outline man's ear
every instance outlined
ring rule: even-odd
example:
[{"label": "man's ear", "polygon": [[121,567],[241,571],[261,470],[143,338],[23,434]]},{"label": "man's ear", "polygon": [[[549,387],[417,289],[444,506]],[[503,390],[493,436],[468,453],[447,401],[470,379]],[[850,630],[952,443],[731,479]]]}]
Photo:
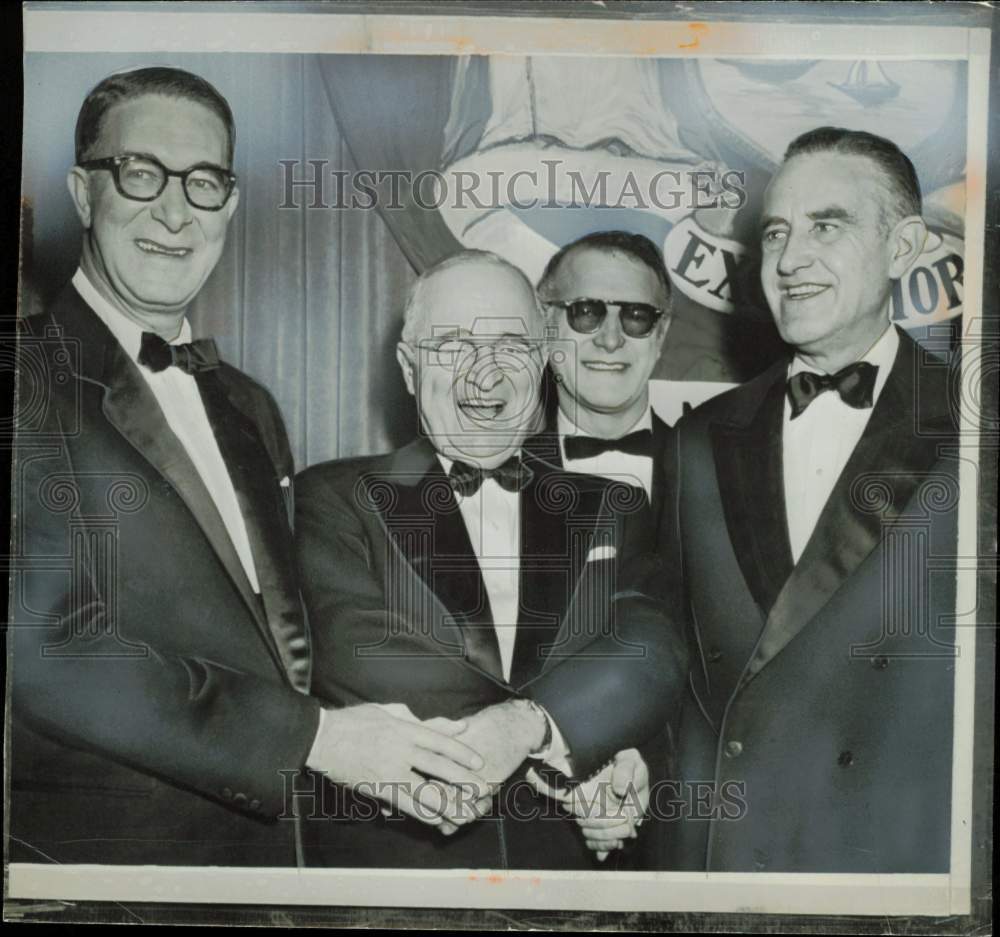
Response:
[{"label": "man's ear", "polygon": [[224,210],[226,214],[227,225],[235,213],[239,200],[239,187],[235,185],[226,204]]},{"label": "man's ear", "polygon": [[890,235],[890,244],[892,252],[890,259],[889,274],[891,279],[898,279],[910,268],[923,250],[928,233],[923,219],[919,216],[910,216],[898,222],[894,227]]},{"label": "man's ear", "polygon": [[396,358],[401,370],[408,391],[412,396],[416,396],[415,365],[413,358],[413,352],[409,345],[401,341],[396,345]]},{"label": "man's ear", "polygon": [[666,311],[657,324],[656,328],[658,332],[656,339],[658,345],[657,358],[662,354],[665,342],[666,335],[673,320],[674,314],[668,303]]},{"label": "man's ear", "polygon": [[91,202],[90,179],[86,171],[75,165],[70,170],[67,176],[67,183],[74,206],[83,227],[89,231],[91,225]]}]

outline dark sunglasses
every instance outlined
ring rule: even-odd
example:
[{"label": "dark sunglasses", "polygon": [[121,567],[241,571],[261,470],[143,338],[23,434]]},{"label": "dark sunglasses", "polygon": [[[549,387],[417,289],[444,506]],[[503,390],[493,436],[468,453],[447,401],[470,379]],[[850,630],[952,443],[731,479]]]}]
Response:
[{"label": "dark sunglasses", "polygon": [[620,325],[624,334],[632,338],[644,338],[649,336],[665,311],[650,304],[638,302],[624,302],[586,298],[576,300],[549,302],[548,304],[565,310],[568,323],[574,331],[585,334],[596,333],[602,326],[608,313],[608,306],[617,306]]}]

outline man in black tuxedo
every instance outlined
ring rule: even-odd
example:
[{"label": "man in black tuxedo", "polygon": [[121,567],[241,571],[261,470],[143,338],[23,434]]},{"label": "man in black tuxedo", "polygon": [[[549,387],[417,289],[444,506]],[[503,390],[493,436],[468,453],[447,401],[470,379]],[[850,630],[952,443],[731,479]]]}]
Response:
[{"label": "man in black tuxedo", "polygon": [[[314,692],[321,697],[348,698],[407,708],[416,718],[464,718],[468,728],[458,736],[487,760],[482,773],[497,791],[488,815],[476,820],[489,798],[438,832],[406,818],[360,818],[358,802],[340,789],[329,792],[339,809],[316,812],[305,824],[306,860],[315,864],[423,867],[595,868],[591,853],[613,847],[634,831],[635,813],[599,830],[603,840],[581,835],[572,817],[539,793],[533,778],[549,764],[573,783],[608,769],[616,754],[640,744],[661,726],[678,701],[687,656],[684,632],[675,627],[659,591],[663,581],[638,489],[571,472],[520,452],[525,435],[537,414],[543,356],[541,314],[531,285],[517,269],[488,252],[464,252],[423,274],[411,294],[397,356],[408,388],[419,404],[422,438],[388,455],[341,460],[308,468],[298,480],[296,537],[305,598],[314,637]],[[420,785],[421,776],[398,779]]]},{"label": "man in black tuxedo", "polygon": [[432,763],[456,782],[471,781],[480,757],[448,736],[465,726],[442,721],[427,727],[368,706],[325,712],[308,693],[311,659],[297,583],[290,530],[292,460],[278,407],[266,390],[219,358],[212,340],[192,341],[185,312],[219,259],[239,195],[233,173],[233,114],[218,91],[198,76],[174,68],[145,68],[110,76],[89,92],[79,115],[69,189],[84,230],[80,267],[46,311],[23,321],[18,350],[19,398],[15,444],[15,553],[10,622],[12,704],[10,858],[28,862],[294,866],[297,848],[290,775],[308,766],[350,783],[368,757],[392,770],[393,762]]},{"label": "man in black tuxedo", "polygon": [[549,261],[537,287],[546,312],[548,325],[561,341],[549,359],[549,390],[555,386],[554,398],[547,401],[544,431],[528,441],[529,449],[570,471],[623,480],[642,488],[650,501],[653,517],[660,517],[667,482],[662,461],[653,455],[664,450],[670,427],[651,409],[647,384],[661,353],[670,322],[671,287],[662,254],[647,237],[622,231],[591,233],[560,249]]},{"label": "man in black tuxedo", "polygon": [[910,160],[892,142],[870,134],[827,127],[797,137],[766,192],[762,226],[762,283],[779,331],[794,353],[748,383],[705,404],[679,422],[668,469],[679,479],[679,513],[672,512],[660,536],[665,553],[678,545],[698,646],[681,720],[680,754],[684,780],[714,784],[716,800],[675,823],[656,825],[659,867],[718,871],[943,873],[949,870],[954,646],[947,620],[955,612],[957,465],[949,450],[956,438],[947,364],[920,348],[889,320],[891,288],[920,254],[926,237],[917,178]]}]

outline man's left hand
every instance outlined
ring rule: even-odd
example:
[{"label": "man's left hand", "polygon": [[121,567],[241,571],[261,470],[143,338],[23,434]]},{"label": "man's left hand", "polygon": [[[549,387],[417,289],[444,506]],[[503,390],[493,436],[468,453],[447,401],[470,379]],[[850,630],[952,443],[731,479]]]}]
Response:
[{"label": "man's left hand", "polygon": [[649,803],[650,787],[648,768],[636,748],[618,752],[611,763],[579,785],[569,790],[555,789],[546,784],[533,768],[528,772],[527,777],[539,792],[561,803],[574,817],[583,834],[588,848],[596,852],[598,861],[604,861],[612,850],[623,848],[626,841],[635,837]]},{"label": "man's left hand", "polygon": [[457,738],[479,753],[485,761],[485,766],[479,773],[492,784],[500,785],[510,777],[532,752],[536,751],[544,741],[546,730],[545,717],[539,710],[520,700],[511,700],[504,703],[490,706],[465,719],[467,725]]}]

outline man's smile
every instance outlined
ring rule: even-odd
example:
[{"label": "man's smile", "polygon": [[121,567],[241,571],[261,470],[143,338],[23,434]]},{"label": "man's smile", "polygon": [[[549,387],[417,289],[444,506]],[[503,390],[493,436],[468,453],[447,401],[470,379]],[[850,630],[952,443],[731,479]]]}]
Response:
[{"label": "man's smile", "polygon": [[147,254],[169,257],[179,258],[183,258],[188,256],[192,253],[192,249],[187,247],[172,247],[158,242],[143,238],[137,238],[134,243],[140,250]]},{"label": "man's smile", "polygon": [[802,300],[809,299],[829,289],[829,285],[818,284],[814,283],[803,283],[792,285],[785,285],[781,287],[781,293],[785,299],[794,300]]},{"label": "man's smile", "polygon": [[507,405],[507,401],[499,398],[491,397],[458,400],[457,404],[461,411],[476,422],[483,422],[497,419]]},{"label": "man's smile", "polygon": [[590,359],[581,361],[582,366],[587,369],[593,371],[613,373],[622,373],[627,370],[630,366],[629,362],[615,361],[607,361],[596,359]]}]

